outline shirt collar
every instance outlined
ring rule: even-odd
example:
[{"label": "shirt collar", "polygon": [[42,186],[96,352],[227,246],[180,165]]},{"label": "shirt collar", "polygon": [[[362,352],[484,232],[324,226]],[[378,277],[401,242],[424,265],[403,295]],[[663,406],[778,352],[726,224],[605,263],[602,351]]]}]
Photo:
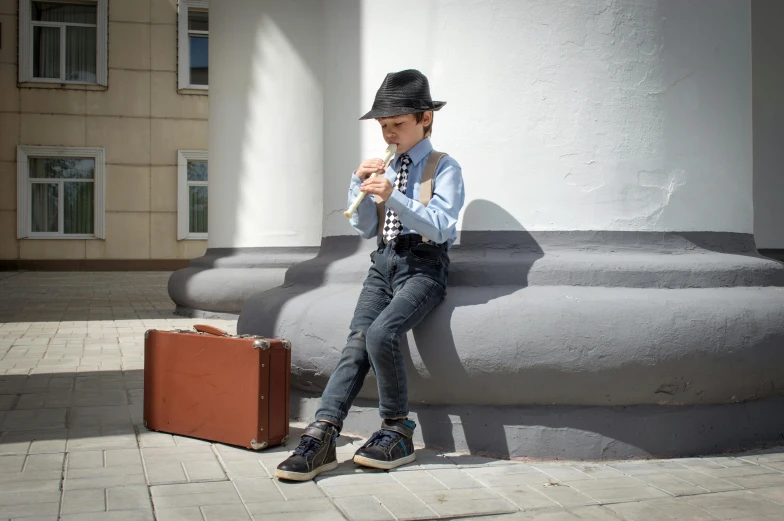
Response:
[{"label": "shirt collar", "polygon": [[[424,138],[410,149],[407,153],[411,159],[412,164],[417,165],[433,150],[433,148],[429,138]],[[402,154],[398,154],[395,160],[398,165]]]}]

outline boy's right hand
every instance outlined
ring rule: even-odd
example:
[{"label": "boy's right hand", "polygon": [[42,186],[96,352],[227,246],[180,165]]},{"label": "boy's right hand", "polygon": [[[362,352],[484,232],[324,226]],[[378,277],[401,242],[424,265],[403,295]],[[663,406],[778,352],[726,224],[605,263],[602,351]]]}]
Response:
[{"label": "boy's right hand", "polygon": [[355,175],[364,181],[367,178],[373,173],[377,173],[383,170],[384,166],[383,160],[379,158],[374,158],[372,159],[368,159],[363,161],[357,169]]}]

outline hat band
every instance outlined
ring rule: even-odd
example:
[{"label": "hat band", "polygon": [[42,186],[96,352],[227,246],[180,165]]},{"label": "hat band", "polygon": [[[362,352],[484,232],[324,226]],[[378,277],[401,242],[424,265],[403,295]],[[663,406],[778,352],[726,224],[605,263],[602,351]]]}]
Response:
[{"label": "hat band", "polygon": [[373,106],[373,109],[388,108],[410,108],[426,110],[434,109],[435,105],[432,101],[421,99],[396,99],[392,100],[377,101]]}]

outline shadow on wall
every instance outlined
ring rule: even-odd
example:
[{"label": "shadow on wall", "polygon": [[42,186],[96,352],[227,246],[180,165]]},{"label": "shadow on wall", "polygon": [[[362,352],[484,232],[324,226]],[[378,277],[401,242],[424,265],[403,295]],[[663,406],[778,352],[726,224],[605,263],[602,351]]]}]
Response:
[{"label": "shadow on wall", "polygon": [[[450,270],[449,287],[472,286],[470,291],[448,291],[446,298],[412,333],[421,362],[429,375],[426,381],[415,367],[407,340],[401,346],[409,368],[408,375],[411,394],[415,394],[418,386],[438,386],[443,382],[469,378],[457,351],[451,327],[453,313],[457,307],[480,305],[527,287],[529,271],[535,262],[544,256],[544,252],[536,241],[510,213],[494,203],[484,200],[474,200],[466,207],[463,218],[463,227],[470,229],[478,222],[485,224],[490,223],[499,231],[462,231],[459,235],[459,244],[454,247],[450,255],[454,268]],[[498,416],[488,415],[484,418],[477,418],[467,411],[460,419],[466,443],[472,454],[483,454],[492,446],[494,454],[509,458],[509,448],[499,455],[499,447],[507,447],[505,429]],[[425,444],[430,447],[450,451],[455,451],[455,443],[445,445],[443,441],[452,438],[453,421],[445,411],[412,405],[412,410],[416,412]],[[504,262],[500,274],[491,263],[484,265],[484,259],[493,254],[510,255],[514,260]],[[482,325],[477,323],[480,338]]]}]

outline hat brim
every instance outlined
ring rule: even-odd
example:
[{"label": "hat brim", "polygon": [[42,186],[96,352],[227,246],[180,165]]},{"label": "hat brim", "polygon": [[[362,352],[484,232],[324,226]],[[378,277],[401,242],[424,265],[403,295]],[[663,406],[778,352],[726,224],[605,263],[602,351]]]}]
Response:
[{"label": "hat brim", "polygon": [[373,109],[358,119],[362,120],[393,117],[403,115],[429,111],[436,111],[441,109],[448,102],[440,101],[434,101],[433,103],[434,107],[430,109],[419,109],[411,107],[393,107]]}]

